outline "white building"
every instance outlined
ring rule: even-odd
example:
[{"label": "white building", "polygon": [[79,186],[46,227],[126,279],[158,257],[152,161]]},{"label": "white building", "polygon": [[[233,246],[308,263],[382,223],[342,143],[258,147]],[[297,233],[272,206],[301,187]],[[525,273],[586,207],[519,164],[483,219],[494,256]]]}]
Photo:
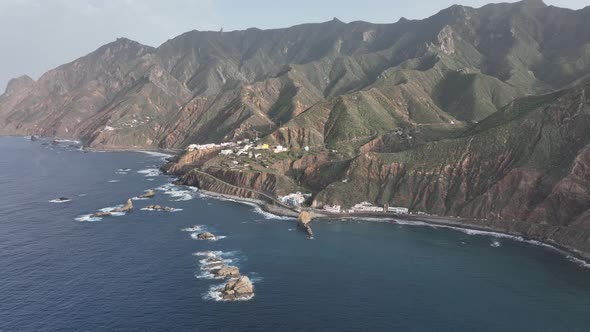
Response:
[{"label": "white building", "polygon": [[311,196],[310,194],[303,194],[300,192],[296,192],[298,193],[292,193],[285,196],[279,196],[279,200],[284,204],[292,206],[299,206],[304,203],[307,198]]},{"label": "white building", "polygon": [[390,212],[398,214],[407,214],[409,213],[409,209],[404,207],[388,207],[388,212]]},{"label": "white building", "polygon": [[342,210],[340,205],[336,205],[330,206],[326,205],[322,208],[327,212],[332,213],[341,213]]},{"label": "white building", "polygon": [[279,153],[288,151],[289,150],[285,147],[281,145],[279,145],[275,147],[274,152],[275,153]]},{"label": "white building", "polygon": [[368,202],[363,202],[353,206],[351,210],[354,212],[383,212],[383,207],[375,206],[372,204]]}]

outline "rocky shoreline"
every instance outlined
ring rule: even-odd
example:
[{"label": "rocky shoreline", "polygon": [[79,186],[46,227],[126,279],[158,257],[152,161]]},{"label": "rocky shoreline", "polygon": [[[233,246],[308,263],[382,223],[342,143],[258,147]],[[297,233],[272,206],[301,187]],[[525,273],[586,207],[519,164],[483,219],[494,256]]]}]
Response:
[{"label": "rocky shoreline", "polygon": [[[369,218],[373,219],[392,220],[398,219],[424,223],[432,226],[447,227],[502,234],[513,237],[519,237],[530,242],[534,241],[558,251],[563,254],[590,263],[590,231],[584,232],[574,229],[546,224],[536,224],[525,222],[497,220],[487,220],[433,216],[429,215],[401,215],[377,213],[371,214],[351,214],[347,213],[335,214],[329,214],[323,211],[315,209],[308,209],[313,214],[313,219],[318,221],[327,220],[358,219]],[[282,217],[299,218],[299,212],[279,206],[257,199],[237,196],[199,189],[199,193],[210,197],[234,201],[256,206],[265,212]],[[105,149],[83,148],[89,151],[99,151],[118,152],[122,151],[135,152],[155,152],[169,154],[175,154],[179,151],[166,150],[128,149]]]},{"label": "rocky shoreline", "polygon": [[[575,234],[566,234],[569,230],[547,225],[536,225],[523,222],[509,221],[475,220],[470,219],[410,214],[406,215],[400,215],[380,213],[352,214],[348,213],[334,214],[328,214],[322,211],[309,209],[314,221],[353,220],[366,219],[387,221],[388,220],[406,220],[412,222],[420,222],[429,226],[450,228],[501,234],[516,239],[520,238],[525,241],[549,247],[563,254],[586,262],[590,262],[590,243],[584,243],[583,235],[579,234],[580,238],[578,242],[568,244],[563,241],[564,237],[568,238]],[[199,189],[199,193],[209,197],[234,201],[251,205],[255,205],[265,212],[281,217],[298,218],[300,213],[281,207],[272,205],[259,200],[206,191]],[[547,234],[559,235],[559,240],[550,238]],[[309,223],[302,229],[307,232],[307,228]]]}]

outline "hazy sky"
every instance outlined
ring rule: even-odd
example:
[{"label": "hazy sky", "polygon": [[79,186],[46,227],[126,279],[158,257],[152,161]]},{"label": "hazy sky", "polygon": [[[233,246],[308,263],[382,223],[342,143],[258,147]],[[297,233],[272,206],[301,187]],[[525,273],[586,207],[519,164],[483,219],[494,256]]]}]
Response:
[{"label": "hazy sky", "polygon": [[[119,37],[126,37],[154,47],[177,35],[190,30],[219,30],[222,26],[225,31],[254,27],[263,28],[285,27],[300,23],[328,21],[335,17],[346,22],[357,20],[384,23],[395,22],[402,16],[410,19],[427,17],[455,3],[478,7],[492,1],[488,0],[294,0],[287,1],[271,0],[0,0],[0,94],[4,91],[5,84],[11,78],[26,74],[36,79],[44,72],[59,65],[73,60]],[[576,9],[587,6],[589,0],[544,0],[548,4]]]}]

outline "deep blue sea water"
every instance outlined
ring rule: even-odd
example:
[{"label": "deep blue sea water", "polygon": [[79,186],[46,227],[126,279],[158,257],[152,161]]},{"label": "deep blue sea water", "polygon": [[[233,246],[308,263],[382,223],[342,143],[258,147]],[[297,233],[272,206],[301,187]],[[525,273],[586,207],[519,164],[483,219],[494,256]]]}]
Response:
[{"label": "deep blue sea water", "polygon": [[[98,209],[117,205],[149,188],[156,188],[171,182],[170,178],[137,172],[159,167],[162,157],[139,153],[83,153],[64,144],[54,147],[13,137],[0,139],[0,331],[87,331],[91,330],[190,331],[378,331],[590,331],[590,270],[550,249],[521,242],[449,230],[381,222],[326,222],[313,224],[316,239],[310,240],[296,230],[294,221],[274,218],[258,213],[252,206],[185,193],[187,200],[179,201],[181,193],[171,196],[160,191],[154,200],[134,202],[136,208],[133,213],[92,222],[75,220]],[[199,257],[192,254],[208,250],[223,251],[230,260],[255,281],[255,296],[249,301],[219,302],[209,297],[210,289],[223,281],[200,278]],[[214,242],[196,241],[183,229],[197,225],[227,238]],[[172,213],[141,211],[140,207],[155,203],[183,210]],[[69,203],[52,203],[48,201],[61,196],[73,198]]]}]

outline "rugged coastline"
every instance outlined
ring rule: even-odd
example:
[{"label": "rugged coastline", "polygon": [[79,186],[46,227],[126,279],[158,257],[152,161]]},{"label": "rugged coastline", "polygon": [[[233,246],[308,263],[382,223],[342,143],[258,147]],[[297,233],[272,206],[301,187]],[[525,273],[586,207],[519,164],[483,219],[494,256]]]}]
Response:
[{"label": "rugged coastline", "polygon": [[[399,215],[390,213],[331,213],[310,207],[305,209],[313,214],[313,221],[352,220],[364,219],[377,220],[398,220],[424,223],[429,226],[455,228],[502,234],[517,238],[521,238],[526,241],[534,241],[552,248],[564,254],[590,263],[590,234],[585,233],[578,230],[546,224],[532,224],[528,222],[509,220],[499,220],[464,218],[418,214]],[[201,188],[197,185],[184,183],[177,180],[177,184],[190,186],[198,188],[200,194],[217,199],[229,200],[256,206],[265,212],[278,216],[296,219],[300,212],[294,209],[278,205],[273,201],[264,200],[251,197],[217,192]],[[117,150],[105,149],[91,149],[88,151],[99,151],[118,152],[122,151],[137,152],[146,152],[144,148],[139,150],[133,149]],[[169,154],[175,151],[154,149],[147,152],[161,153],[168,155],[167,162],[175,158]],[[161,169],[166,175],[169,168],[163,165]],[[179,176],[179,174],[167,174],[173,176]]]},{"label": "rugged coastline", "polygon": [[[590,263],[590,246],[584,244],[584,240],[580,237],[579,242],[564,241],[564,237],[571,236],[576,237],[575,235],[556,228],[550,228],[545,225],[530,225],[525,222],[508,221],[478,220],[471,219],[410,214],[406,215],[401,215],[386,213],[377,213],[355,214],[350,213],[330,214],[320,210],[311,208],[307,209],[313,214],[313,220],[318,222],[339,220],[339,221],[368,219],[370,221],[406,221],[422,223],[426,226],[440,227],[478,231],[481,232],[502,234],[515,240],[521,239],[529,243],[542,245],[553,249],[563,254]],[[281,217],[290,217],[295,221],[300,214],[296,211],[273,205],[263,201],[239,196],[218,193],[199,189],[199,193],[205,196],[256,206],[265,212]],[[544,234],[550,234],[559,235],[558,239],[552,239]]]}]

